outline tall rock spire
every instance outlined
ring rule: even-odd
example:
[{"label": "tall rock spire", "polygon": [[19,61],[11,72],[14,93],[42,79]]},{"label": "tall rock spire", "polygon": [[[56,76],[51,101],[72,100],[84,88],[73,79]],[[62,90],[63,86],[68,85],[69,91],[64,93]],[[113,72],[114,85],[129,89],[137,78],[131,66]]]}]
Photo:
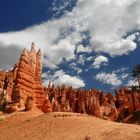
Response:
[{"label": "tall rock spire", "polygon": [[35,77],[41,78],[42,72],[42,53],[40,48],[36,54],[36,66]]},{"label": "tall rock spire", "polygon": [[36,103],[39,108],[41,108],[45,100],[44,100],[46,96],[45,93],[45,92],[42,86],[42,53],[40,48],[36,54],[36,61],[35,76],[35,95]]},{"label": "tall rock spire", "polygon": [[22,53],[21,56],[23,55],[27,56],[28,54],[28,50],[25,48]]},{"label": "tall rock spire", "polygon": [[35,54],[35,44],[36,43],[32,42],[31,47],[31,52],[34,52]]},{"label": "tall rock spire", "polygon": [[33,69],[33,75],[35,75],[35,71],[36,63],[36,54],[35,47],[35,43],[33,42],[31,46],[31,49],[29,53],[30,57],[30,64]]},{"label": "tall rock spire", "polygon": [[37,106],[41,108],[41,104],[42,106],[45,99],[45,94],[43,90],[42,83],[42,55],[41,50],[37,50],[39,51],[36,53],[35,48],[35,43],[32,43],[31,48],[31,50],[29,51],[25,49],[24,49],[22,54],[21,55],[17,71],[17,76],[15,80],[15,83],[13,93],[13,100],[15,101],[19,101],[21,107],[25,107],[25,104],[28,98],[29,97],[33,97],[33,99]]}]

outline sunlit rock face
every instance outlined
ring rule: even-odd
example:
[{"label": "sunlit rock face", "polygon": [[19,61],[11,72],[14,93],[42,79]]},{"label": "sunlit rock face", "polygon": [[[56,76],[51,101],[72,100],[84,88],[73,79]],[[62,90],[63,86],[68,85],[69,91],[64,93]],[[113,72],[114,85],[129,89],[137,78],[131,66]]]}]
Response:
[{"label": "sunlit rock face", "polygon": [[19,63],[15,65],[13,69],[8,71],[9,72],[1,71],[0,74],[0,88],[4,90],[6,95],[6,102],[11,103],[11,104],[16,102],[19,109],[20,108],[25,108],[25,104],[27,106],[28,99],[32,98],[32,104],[30,100],[30,103],[33,105],[37,106],[38,108],[42,108],[43,105],[45,100],[46,100],[46,95],[44,89],[42,85],[42,54],[40,49],[36,52],[34,43],[32,43],[30,52],[26,49],[24,49],[20,57]]},{"label": "sunlit rock face", "polygon": [[10,113],[15,111],[22,110],[30,111],[35,106],[41,109],[44,113],[53,112],[71,112],[84,113],[108,120],[122,122],[126,122],[131,123],[136,122],[140,123],[139,117],[140,113],[140,87],[131,86],[131,88],[126,87],[122,87],[118,90],[119,91],[115,90],[116,95],[114,96],[110,93],[105,93],[104,91],[95,89],[85,90],[72,88],[65,85],[59,86],[52,85],[50,81],[48,86],[44,88],[42,85],[42,54],[40,48],[37,52],[35,49],[35,45],[36,44],[32,43],[31,50],[24,49],[19,59],[19,63],[14,65],[12,70],[6,71],[0,71],[0,110]]},{"label": "sunlit rock face", "polygon": [[32,43],[31,50],[29,51],[25,49],[23,51],[21,55],[17,70],[17,73],[13,90],[12,99],[14,101],[19,100],[20,106],[22,107],[26,101],[27,99],[27,97],[33,97],[34,103],[37,107],[41,108],[45,99],[45,94],[44,90],[42,86],[42,55],[41,50],[38,50],[38,52],[35,51],[35,45],[36,44]]}]

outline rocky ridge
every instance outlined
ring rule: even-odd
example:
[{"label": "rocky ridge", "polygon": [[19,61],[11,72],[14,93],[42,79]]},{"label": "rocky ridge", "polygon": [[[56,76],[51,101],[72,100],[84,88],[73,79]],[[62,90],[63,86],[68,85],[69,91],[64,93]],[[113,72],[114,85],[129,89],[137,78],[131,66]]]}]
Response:
[{"label": "rocky ridge", "polygon": [[139,118],[140,114],[140,90],[139,86],[130,88],[126,87],[121,87],[119,91],[115,90],[116,95],[114,96],[110,93],[105,93],[104,91],[95,89],[86,90],[76,89],[64,85],[55,87],[53,84],[49,83],[48,87],[42,87],[42,55],[41,50],[35,51],[35,45],[36,44],[32,43],[31,50],[24,49],[22,53],[18,64],[15,65],[13,69],[7,72],[3,71],[0,71],[0,110],[8,113],[20,110],[32,110],[32,107],[35,106],[41,109],[44,113],[51,112],[70,112],[85,113],[91,115],[108,120],[116,121],[121,122],[135,123],[139,124],[140,122]]}]

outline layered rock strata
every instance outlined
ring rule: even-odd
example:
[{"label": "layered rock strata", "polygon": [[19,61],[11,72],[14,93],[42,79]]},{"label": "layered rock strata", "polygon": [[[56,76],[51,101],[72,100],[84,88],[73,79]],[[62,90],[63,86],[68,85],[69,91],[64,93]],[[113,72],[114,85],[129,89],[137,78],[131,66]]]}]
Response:
[{"label": "layered rock strata", "polygon": [[45,113],[54,111],[69,112],[85,113],[101,118],[114,121],[123,122],[132,122],[138,120],[140,124],[140,119],[136,119],[140,116],[140,86],[122,87],[118,90],[115,90],[116,95],[113,96],[111,93],[106,93],[101,90],[92,89],[88,90],[84,90],[76,89],[64,85],[56,87],[50,83],[45,89],[42,85],[42,54],[40,49],[36,52],[34,43],[32,43],[31,50],[24,49],[22,53],[18,64],[14,65],[13,69],[8,71],[0,71],[0,109],[10,113],[19,109],[31,110],[33,106],[36,106],[45,112]]},{"label": "layered rock strata", "polygon": [[33,97],[34,104],[38,107],[41,108],[45,99],[45,95],[44,90],[42,84],[42,57],[41,50],[38,50],[37,54],[35,50],[35,45],[36,44],[32,43],[32,46],[30,51],[24,49],[21,55],[20,60],[18,65],[17,74],[15,81],[15,84],[14,84],[12,100],[14,101],[18,100],[19,102],[21,107],[26,105],[24,105],[28,97]]},{"label": "layered rock strata", "polygon": [[18,106],[18,108],[22,108],[24,109],[27,105],[29,100],[27,100],[32,98],[32,104],[30,100],[30,102],[31,104],[36,106],[40,108],[42,108],[43,105],[45,100],[46,100],[46,97],[43,86],[42,85],[42,54],[40,48],[37,53],[35,50],[35,45],[36,44],[32,43],[31,50],[29,51],[26,49],[24,49],[22,53],[18,64],[15,65],[13,69],[7,72],[1,71],[0,74],[0,88],[4,89],[6,93],[7,99],[6,97],[6,102],[12,105],[12,103],[19,103]]},{"label": "layered rock strata", "polygon": [[129,89],[128,87],[121,87],[119,91],[115,90],[116,95],[114,96],[110,93],[106,93],[100,90],[93,89],[87,90],[73,89],[72,87],[60,86],[55,87],[53,84],[51,87],[49,83],[48,88],[45,89],[46,93],[49,97],[52,106],[52,110],[55,112],[56,111],[60,111],[65,112],[65,111],[69,112],[86,113],[90,115],[93,115],[100,118],[114,121],[123,122],[130,122],[131,118],[135,118],[137,117],[133,114],[140,114],[140,91],[139,87],[133,87]]}]

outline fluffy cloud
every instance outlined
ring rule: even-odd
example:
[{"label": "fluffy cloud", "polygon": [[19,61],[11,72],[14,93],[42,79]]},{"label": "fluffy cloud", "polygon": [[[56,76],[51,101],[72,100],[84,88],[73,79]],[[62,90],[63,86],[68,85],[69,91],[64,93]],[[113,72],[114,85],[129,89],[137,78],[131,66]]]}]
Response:
[{"label": "fluffy cloud", "polygon": [[70,69],[73,70],[78,74],[82,73],[84,71],[76,65],[78,64],[74,62],[72,62],[69,66]]},{"label": "fluffy cloud", "polygon": [[78,60],[77,58],[77,63],[81,64],[83,66],[85,62],[86,58],[84,55],[79,55]]},{"label": "fluffy cloud", "polygon": [[[3,45],[13,47],[13,43],[20,48],[29,47],[32,41],[36,42],[37,45],[42,48],[45,55],[47,59],[44,59],[44,64],[49,67],[57,67],[58,64],[62,62],[63,58],[66,58],[67,61],[74,58],[76,46],[82,43],[85,38],[84,32],[88,32],[90,38],[86,38],[88,41],[88,45],[78,47],[78,51],[87,52],[93,51],[98,52],[105,52],[113,56],[127,54],[132,51],[137,47],[135,42],[133,41],[135,36],[133,34],[133,37],[130,35],[126,38],[128,32],[133,32],[131,31],[140,29],[140,13],[139,15],[140,7],[140,0],[116,0],[118,1],[110,0],[101,0],[103,1],[95,0],[78,0],[76,5],[72,11],[67,11],[61,18],[57,19],[52,19],[51,21],[47,21],[38,25],[16,32],[0,33],[0,41],[3,41]],[[59,10],[64,10],[69,4],[64,2],[64,7]],[[65,51],[67,55],[66,57]]]},{"label": "fluffy cloud", "polygon": [[77,6],[73,11],[76,22],[78,27],[77,28],[82,31],[85,30],[89,30],[91,35],[90,43],[93,48],[93,50],[97,52],[100,51],[106,52],[113,56],[118,55],[126,54],[130,51],[132,51],[136,48],[136,44],[135,43],[131,37],[124,38],[124,37],[127,33],[132,31],[135,29],[139,29],[140,17],[138,13],[139,13],[140,7],[140,3],[138,0],[134,0],[130,1],[130,0],[121,1],[105,0],[101,1],[93,0],[88,0],[86,1],[78,1]]},{"label": "fluffy cloud", "polygon": [[84,47],[83,45],[79,45],[77,48],[77,53],[82,52],[87,52],[87,53],[91,52],[91,48],[89,47]]},{"label": "fluffy cloud", "polygon": [[[60,63],[63,63],[63,60],[70,61],[74,59],[75,66],[70,68],[78,73],[77,74],[81,73],[84,67],[85,61],[92,61],[94,60],[93,64],[94,68],[99,68],[103,64],[108,62],[108,58],[101,55],[95,58],[93,56],[85,55],[78,55],[81,53],[89,53],[94,54],[94,52],[103,52],[108,53],[111,57],[119,56],[123,55],[135,50],[137,46],[134,41],[137,35],[140,39],[139,33],[133,33],[133,31],[140,30],[140,0],[116,0],[118,1],[110,0],[78,0],[76,5],[72,10],[66,11],[67,7],[71,7],[70,2],[76,0],[69,0],[63,3],[63,0],[60,0],[60,7],[56,7],[57,0],[55,0],[52,10],[57,11],[55,16],[62,16],[58,18],[53,18],[50,20],[28,28],[16,32],[0,33],[0,68],[8,68],[17,62],[18,57],[21,51],[25,47],[29,49],[32,41],[34,41],[37,45],[35,49],[42,48],[44,55],[43,62],[43,66],[48,67],[52,69],[57,68]],[[80,78],[76,76],[71,76],[61,70],[57,71],[53,75],[51,72],[43,73],[44,84],[51,80],[56,84],[62,84],[71,85],[76,88],[81,87],[85,85],[84,81]],[[99,73],[95,76],[96,80],[113,86],[117,86],[123,83],[128,76],[128,75],[123,68],[117,70],[110,73],[103,72]],[[128,85],[134,85],[138,82],[134,80],[129,80]],[[86,67],[85,71],[87,72],[90,69]]]},{"label": "fluffy cloud", "polygon": [[104,65],[107,64],[108,60],[108,58],[102,55],[101,55],[99,56],[98,56],[94,59],[93,68],[97,69],[100,68],[100,67],[103,63]]},{"label": "fluffy cloud", "polygon": [[129,52],[134,50],[135,48],[136,50],[136,43],[129,37],[125,39],[121,39],[117,41],[110,43],[108,42],[110,42],[109,39],[106,43],[105,41],[103,45],[102,43],[104,42],[100,43],[102,42],[98,42],[98,39],[93,39],[93,41],[95,45],[94,50],[98,52],[101,51],[108,53],[112,56],[119,55],[128,54]]},{"label": "fluffy cloud", "polygon": [[[61,31],[60,31],[63,26],[64,29],[67,24],[67,22],[63,23],[63,21],[61,20],[56,20],[54,21],[48,21],[47,23],[43,23],[40,25],[33,26],[21,31],[16,32],[2,33],[0,35],[0,41],[3,41],[3,46],[8,46],[12,48],[13,46],[13,44],[21,49],[25,48],[23,47],[30,48],[30,44],[34,41],[37,45],[36,48],[42,48],[43,51],[45,56],[46,56],[43,62],[49,67],[56,67],[57,65],[57,64],[61,63],[62,59],[64,58],[68,61],[74,58],[74,51],[76,46],[67,39],[60,39],[61,35]],[[1,50],[1,46],[0,48]],[[48,64],[50,65],[47,65]]]},{"label": "fluffy cloud", "polygon": [[126,85],[127,86],[133,86],[131,85],[135,86],[133,85],[138,85],[138,83],[137,79],[132,79],[128,81]]},{"label": "fluffy cloud", "polygon": [[14,64],[18,62],[17,61],[19,57],[19,55],[21,51],[20,47],[15,44],[11,44],[10,47],[7,45],[5,46],[1,41],[0,43],[0,69],[10,69],[8,68],[13,67]]},{"label": "fluffy cloud", "polygon": [[118,73],[122,73],[128,70],[128,67],[122,67],[118,69],[114,72]]},{"label": "fluffy cloud", "polygon": [[[72,6],[75,2],[76,4],[76,0],[66,0],[68,1],[60,0],[55,0],[52,2],[52,6],[50,7],[50,11],[53,11],[54,14],[52,15],[55,17],[61,16],[62,14],[67,12],[70,11],[73,6]],[[46,2],[48,1],[50,0],[46,0]]]},{"label": "fluffy cloud", "polygon": [[87,61],[90,61],[94,58],[91,56],[87,58]]},{"label": "fluffy cloud", "polygon": [[130,75],[127,73],[122,73],[121,75],[121,79],[125,79]]},{"label": "fluffy cloud", "polygon": [[84,87],[85,85],[84,81],[78,77],[74,76],[71,76],[67,74],[62,70],[58,70],[60,71],[56,71],[53,75],[43,74],[44,75],[43,79],[44,77],[44,85],[46,85],[50,82],[48,81],[52,81],[52,83],[56,85],[60,85],[64,84],[68,86],[73,86],[71,87],[77,88]]},{"label": "fluffy cloud", "polygon": [[71,77],[70,75],[64,74],[66,75],[59,76],[58,79],[53,81],[54,84],[56,85],[60,85],[64,84],[68,86],[71,86],[75,88],[84,87],[85,85],[85,84],[81,79],[76,77],[77,76]]},{"label": "fluffy cloud", "polygon": [[46,66],[50,67],[50,66],[54,67],[53,66],[55,67],[56,65],[61,63],[64,57],[67,61],[68,61],[75,58],[74,52],[75,48],[75,46],[71,44],[66,40],[61,40],[58,44],[54,45],[51,47],[49,52],[47,56],[46,54]]},{"label": "fluffy cloud", "polygon": [[[136,85],[133,83],[136,83],[136,80],[132,79],[130,81],[129,77],[130,79],[130,75],[127,70],[129,69],[127,67],[123,67],[121,68],[120,68],[109,73],[103,72],[99,72],[101,73],[96,74],[95,79],[105,84],[107,84],[115,87],[116,85],[116,87],[122,85],[120,84],[124,85],[123,84],[128,86],[128,85],[132,85],[132,84]],[[126,83],[127,81],[127,84]]]},{"label": "fluffy cloud", "polygon": [[95,77],[95,79],[100,81],[101,82],[105,84],[108,84],[112,86],[120,86],[118,85],[122,84],[121,80],[120,80],[115,72],[110,73],[100,72],[102,73],[98,73]]}]

